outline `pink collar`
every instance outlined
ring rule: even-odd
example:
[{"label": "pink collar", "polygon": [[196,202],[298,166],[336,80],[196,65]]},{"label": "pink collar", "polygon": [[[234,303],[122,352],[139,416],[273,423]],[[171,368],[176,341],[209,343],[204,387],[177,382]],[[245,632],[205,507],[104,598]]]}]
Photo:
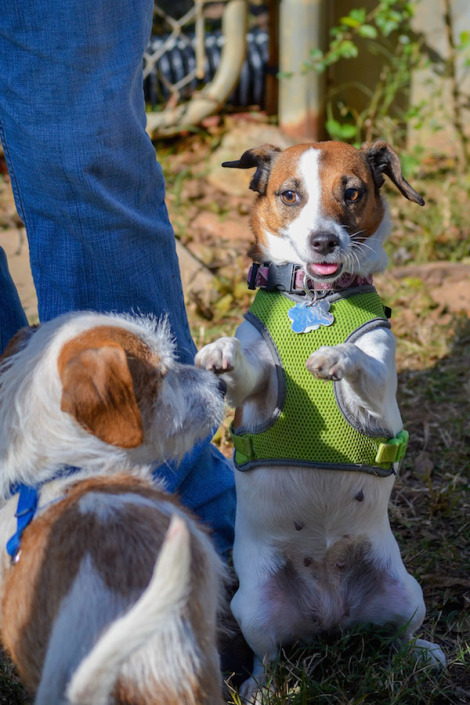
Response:
[{"label": "pink collar", "polygon": [[296,294],[305,294],[307,289],[311,291],[334,291],[367,285],[371,285],[373,280],[371,274],[367,277],[362,277],[352,274],[344,273],[335,281],[330,284],[314,280],[307,276],[300,265],[289,263],[285,265],[275,265],[269,262],[264,264],[254,263],[250,268],[247,279],[249,289],[261,288],[270,291],[281,291]]}]

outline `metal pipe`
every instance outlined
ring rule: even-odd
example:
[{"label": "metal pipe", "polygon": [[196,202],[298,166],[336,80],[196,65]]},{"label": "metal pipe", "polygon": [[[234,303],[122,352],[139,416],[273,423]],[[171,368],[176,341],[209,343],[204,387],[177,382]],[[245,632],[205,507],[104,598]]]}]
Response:
[{"label": "metal pipe", "polygon": [[224,104],[238,81],[245,57],[246,45],[247,14],[248,8],[247,0],[229,0],[223,14],[222,23],[222,31],[224,35],[225,41],[222,51],[220,64],[211,82],[202,90],[195,93],[190,101],[175,108],[147,114],[147,130],[151,136],[166,135],[171,135],[198,124],[206,117],[218,111]]},{"label": "metal pipe", "polygon": [[324,135],[325,83],[325,76],[312,70],[303,71],[303,63],[308,60],[310,50],[317,47],[323,50],[328,29],[328,0],[280,0],[280,67],[279,106],[279,125],[284,132],[296,138],[322,139]]}]

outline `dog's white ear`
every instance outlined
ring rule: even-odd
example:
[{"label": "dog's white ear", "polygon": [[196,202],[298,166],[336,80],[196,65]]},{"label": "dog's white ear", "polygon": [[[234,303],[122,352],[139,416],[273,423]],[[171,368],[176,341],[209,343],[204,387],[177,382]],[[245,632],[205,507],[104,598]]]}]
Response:
[{"label": "dog's white ear", "polygon": [[388,143],[382,140],[378,140],[368,147],[365,148],[365,153],[373,174],[374,180],[378,188],[382,186],[384,182],[383,174],[389,177],[404,197],[422,206],[426,203],[424,200],[411,186],[406,180],[403,175],[400,160],[398,156]]},{"label": "dog's white ear", "polygon": [[273,162],[282,150],[270,144],[265,144],[258,147],[245,151],[239,160],[222,163],[222,167],[246,169],[256,167],[256,171],[250,183],[249,188],[262,194],[265,193]]},{"label": "dog's white ear", "polygon": [[62,388],[61,409],[72,416],[86,430],[106,443],[125,448],[133,448],[139,446],[143,440],[142,420],[135,396],[132,379],[124,349],[117,343],[109,341],[98,347],[77,348],[76,341],[71,341],[63,347],[58,364]]}]

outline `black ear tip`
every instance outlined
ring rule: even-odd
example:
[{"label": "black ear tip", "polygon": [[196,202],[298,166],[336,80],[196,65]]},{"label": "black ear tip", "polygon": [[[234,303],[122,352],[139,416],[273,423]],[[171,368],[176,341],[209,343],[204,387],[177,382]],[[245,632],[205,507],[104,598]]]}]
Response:
[{"label": "black ear tip", "polygon": [[402,191],[403,195],[407,198],[420,206],[424,206],[425,202],[424,198],[411,187],[406,180],[403,180],[407,188]]}]

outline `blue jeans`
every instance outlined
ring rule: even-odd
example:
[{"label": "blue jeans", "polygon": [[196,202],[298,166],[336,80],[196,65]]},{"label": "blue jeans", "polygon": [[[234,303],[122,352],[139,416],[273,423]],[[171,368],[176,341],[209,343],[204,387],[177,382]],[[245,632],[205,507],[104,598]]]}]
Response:
[{"label": "blue jeans", "polygon": [[[151,32],[153,0],[0,0],[0,135],[7,160],[17,209],[27,229],[31,267],[37,294],[40,321],[45,321],[70,310],[87,310],[168,314],[181,361],[192,362],[195,351],[186,316],[173,232],[164,201],[164,179],[151,142],[145,131],[145,108],[142,84],[142,56]],[[232,468],[206,440],[176,470],[167,466],[155,470],[192,510],[212,527],[220,550],[225,553],[231,545],[235,504]],[[7,267],[3,251],[0,251],[0,345],[27,322]]]}]

